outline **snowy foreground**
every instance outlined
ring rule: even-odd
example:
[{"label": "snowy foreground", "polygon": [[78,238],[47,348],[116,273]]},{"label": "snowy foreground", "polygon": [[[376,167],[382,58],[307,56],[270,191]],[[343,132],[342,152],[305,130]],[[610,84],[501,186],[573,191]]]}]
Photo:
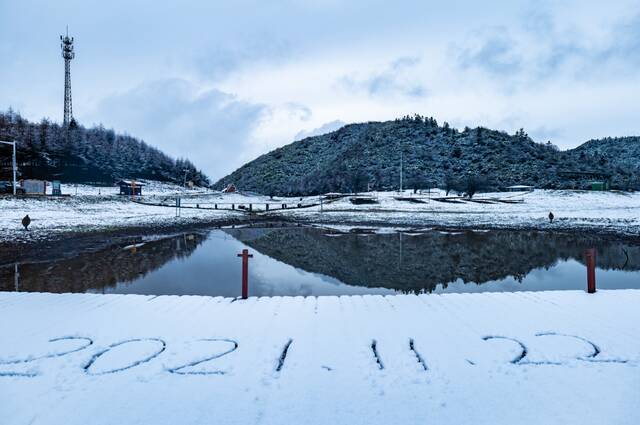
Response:
[{"label": "snowy foreground", "polygon": [[245,301],[211,297],[14,293],[0,293],[0,422],[5,425],[42,424],[558,424],[640,424],[640,290],[614,290],[589,295],[579,291],[430,295],[285,298],[252,298]]}]

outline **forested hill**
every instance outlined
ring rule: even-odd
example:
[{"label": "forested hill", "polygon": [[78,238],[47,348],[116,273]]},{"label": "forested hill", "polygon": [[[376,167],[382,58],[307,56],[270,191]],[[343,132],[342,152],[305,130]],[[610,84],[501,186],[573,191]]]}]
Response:
[{"label": "forested hill", "polygon": [[640,173],[640,137],[637,136],[633,137],[618,137],[616,138],[608,137],[601,139],[589,140],[571,151],[578,156],[581,160],[586,157],[596,157],[602,164],[614,168],[628,169],[636,173]]},{"label": "forested hill", "polygon": [[[32,178],[50,180],[57,179],[67,182],[81,182],[112,183],[121,178],[149,179],[182,183],[187,168],[187,179],[198,185],[209,185],[208,178],[189,161],[184,159],[174,160],[159,150],[134,137],[115,133],[113,130],[100,127],[88,128],[78,125],[68,129],[44,119],[38,123],[29,122],[10,109],[7,113],[0,113],[0,140],[18,142],[17,158],[20,178]],[[11,167],[11,146],[0,146],[0,180],[9,180]]]},{"label": "forested hill", "polygon": [[617,152],[609,153],[608,143],[598,143],[599,149],[578,149],[562,151],[550,143],[535,143],[522,129],[513,135],[480,127],[458,131],[445,123],[440,126],[435,119],[416,116],[384,122],[374,122],[347,125],[336,131],[324,135],[307,138],[279,148],[252,161],[217,182],[213,187],[220,188],[232,182],[241,190],[249,190],[271,195],[295,195],[325,193],[334,191],[353,192],[366,190],[367,186],[377,190],[397,189],[399,185],[401,155],[403,159],[404,188],[439,187],[463,190],[469,184],[481,189],[498,189],[517,184],[531,185],[540,188],[583,188],[589,183],[584,179],[573,179],[557,173],[565,171],[597,172],[610,174],[613,188],[640,189],[640,170],[632,166],[631,162],[640,163],[639,141],[629,142],[636,150],[629,148],[629,163],[619,161]]}]

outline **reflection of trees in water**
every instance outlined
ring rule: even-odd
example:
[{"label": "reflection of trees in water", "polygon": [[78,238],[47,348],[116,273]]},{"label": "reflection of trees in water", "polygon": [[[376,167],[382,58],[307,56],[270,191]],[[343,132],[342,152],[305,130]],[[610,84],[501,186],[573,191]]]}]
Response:
[{"label": "reflection of trees in water", "polygon": [[130,282],[157,269],[173,259],[187,257],[206,239],[206,235],[194,234],[183,235],[152,241],[148,241],[141,245],[139,239],[136,247],[113,246],[96,252],[85,252],[71,258],[47,262],[19,264],[17,279],[15,265],[0,268],[0,290],[13,291],[17,283],[20,291],[67,292],[85,292],[90,289],[99,289],[114,286],[119,282]]},{"label": "reflection of trees in water", "polygon": [[226,230],[231,235],[264,254],[303,270],[328,275],[350,285],[390,288],[408,292],[431,291],[439,284],[445,284],[461,279],[465,282],[483,283],[503,279],[510,276],[520,281],[535,268],[550,268],[560,260],[572,259],[582,262],[585,248],[594,247],[598,250],[598,267],[606,269],[640,270],[640,246],[626,246],[620,242],[601,240],[596,237],[558,233],[517,231],[465,232],[457,234],[445,234],[435,231],[412,236],[405,234],[375,234],[367,235],[347,234],[336,237],[327,236],[321,229],[300,228],[296,229],[272,229],[256,233],[255,229],[239,230]]}]

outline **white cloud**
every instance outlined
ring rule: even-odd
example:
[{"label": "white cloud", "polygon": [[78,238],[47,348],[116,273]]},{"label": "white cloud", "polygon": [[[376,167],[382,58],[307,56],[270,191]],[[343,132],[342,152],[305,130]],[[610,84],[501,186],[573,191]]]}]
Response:
[{"label": "white cloud", "polygon": [[420,58],[414,57],[401,57],[394,60],[383,69],[374,72],[364,77],[357,75],[347,75],[340,78],[340,84],[348,90],[359,92],[363,92],[371,96],[387,96],[394,97],[398,96],[411,97],[424,97],[427,93],[427,89],[419,82],[407,75],[406,71],[409,71],[420,63]]},{"label": "white cloud", "polygon": [[251,134],[259,127],[263,115],[269,110],[265,105],[255,104],[239,100],[234,96],[215,89],[203,89],[194,84],[182,79],[169,79],[146,83],[124,93],[102,99],[93,115],[96,121],[100,121],[101,117],[110,117],[106,125],[139,137],[175,157],[184,157],[188,158],[213,178],[221,177],[242,164],[244,152],[250,149]]},{"label": "white cloud", "polygon": [[324,124],[319,127],[309,130],[303,130],[299,132],[295,135],[294,140],[301,140],[305,138],[321,135],[332,132],[341,128],[347,124],[343,121],[337,120],[333,120],[335,121],[328,122]]},{"label": "white cloud", "polygon": [[62,113],[62,65],[57,38],[67,22],[77,42],[77,54],[72,66],[74,112],[82,124],[97,122],[142,138],[176,156],[187,156],[214,179],[258,155],[314,132],[332,129],[331,123],[379,121],[417,112],[460,127],[481,125],[513,132],[521,126],[534,137],[548,138],[565,149],[597,136],[639,134],[640,60],[640,7],[638,0],[496,1],[490,9],[482,2],[458,0],[441,3],[402,0],[392,3],[380,0],[344,2],[329,0],[318,2],[263,1],[223,2],[193,1],[178,6],[146,0],[138,2],[88,0],[84,2],[59,2],[54,8],[31,2],[0,2],[0,51],[2,55],[0,108],[18,107],[28,118],[38,120],[45,115],[60,120]]}]

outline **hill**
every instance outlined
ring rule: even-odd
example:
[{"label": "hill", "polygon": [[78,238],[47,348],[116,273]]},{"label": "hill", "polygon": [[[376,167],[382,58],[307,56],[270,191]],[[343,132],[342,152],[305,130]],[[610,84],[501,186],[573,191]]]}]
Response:
[{"label": "hill", "polygon": [[[384,122],[372,122],[347,125],[336,131],[324,135],[306,138],[277,149],[250,162],[217,182],[213,187],[220,188],[232,182],[242,189],[273,195],[296,195],[324,193],[334,191],[351,192],[364,191],[367,187],[378,190],[398,189],[399,183],[401,156],[403,165],[404,188],[433,186],[461,190],[472,187],[476,188],[497,189],[516,184],[525,184],[543,188],[579,188],[585,186],[587,182],[558,176],[558,171],[584,171],[612,174],[611,182],[614,187],[640,189],[640,171],[617,159],[615,153],[606,154],[607,161],[602,161],[601,152],[576,150],[560,151],[550,143],[535,143],[522,129],[513,135],[480,127],[458,131],[445,123],[440,127],[435,119],[416,116]],[[598,144],[602,150],[608,152],[606,144]],[[640,161],[640,156],[636,151],[635,161]]]},{"label": "hill", "polygon": [[[88,128],[78,125],[68,129],[44,119],[37,123],[30,122],[10,110],[5,113],[0,113],[0,140],[18,141],[17,153],[20,178],[32,178],[49,180],[58,179],[66,182],[111,183],[120,178],[137,178],[182,183],[187,169],[187,179],[201,186],[210,184],[207,177],[188,160],[171,158],[159,150],[132,136],[119,134],[102,126]],[[11,167],[11,147],[4,145],[0,147],[0,180],[9,180]]]},{"label": "hill", "polygon": [[[598,164],[612,169],[617,176],[625,176],[625,172],[630,173],[629,177],[637,179],[640,174],[640,137],[625,137],[596,139],[588,141],[571,151],[581,161],[586,158],[597,161]],[[628,182],[621,180],[618,185],[626,186]],[[630,181],[628,185],[632,186],[634,182]]]}]

